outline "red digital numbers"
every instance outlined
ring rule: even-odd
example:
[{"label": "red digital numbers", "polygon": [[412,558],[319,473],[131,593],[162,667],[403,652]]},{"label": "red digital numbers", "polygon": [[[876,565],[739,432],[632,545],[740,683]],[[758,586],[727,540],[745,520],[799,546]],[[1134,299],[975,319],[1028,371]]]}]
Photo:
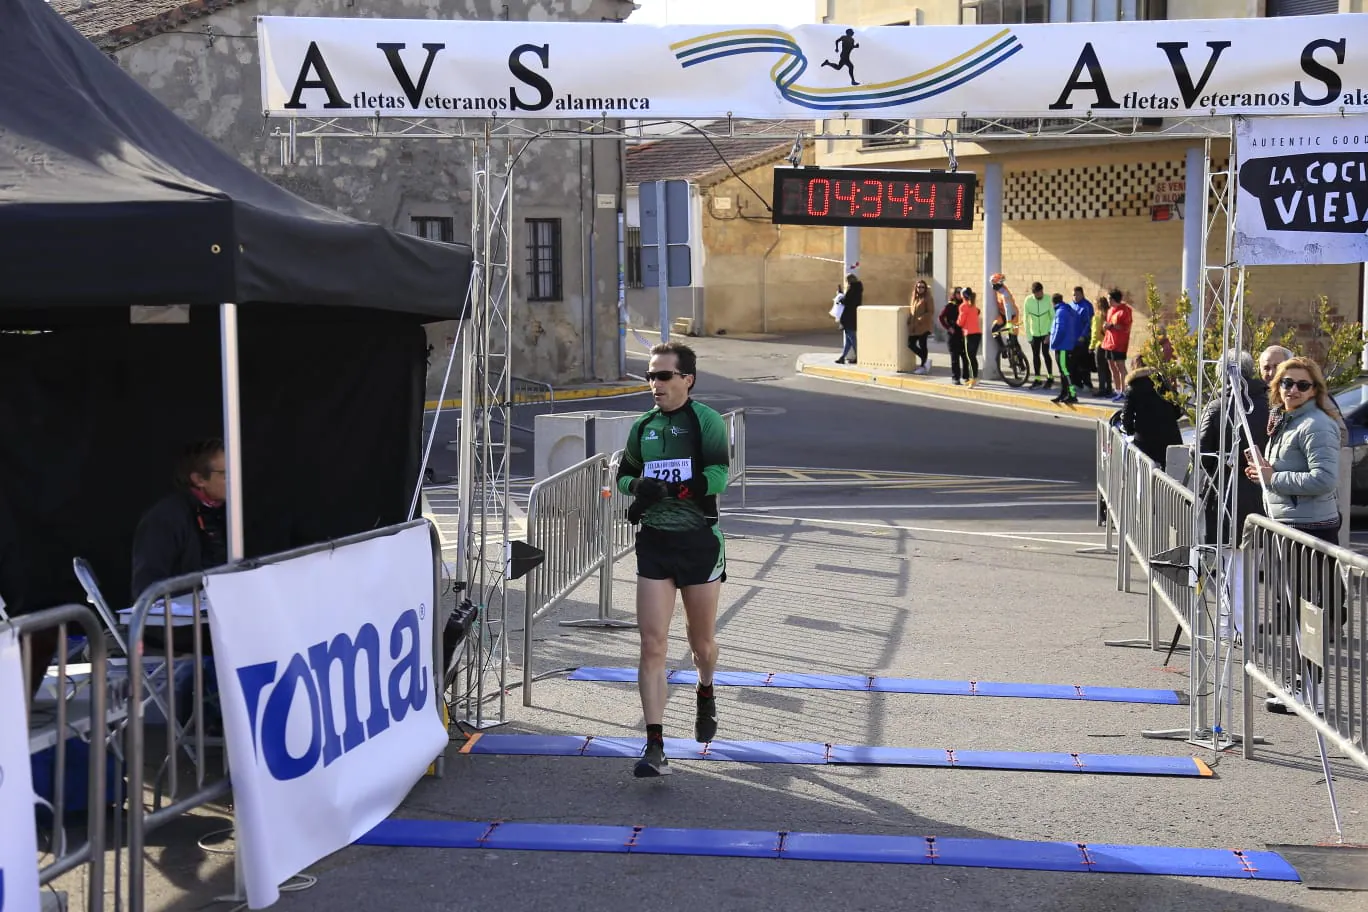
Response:
[{"label": "red digital numbers", "polygon": [[[835,183],[834,194],[837,199],[848,204],[848,206],[843,214],[848,215],[853,215],[857,214],[857,205],[858,194],[856,181],[845,181],[837,180]],[[848,185],[848,193],[842,193],[842,187],[843,183]]]},{"label": "red digital numbers", "polygon": [[[831,193],[830,180],[819,178],[810,182],[808,186],[807,203],[807,214],[811,216],[826,216],[830,209],[830,199]],[[819,186],[821,191],[821,201],[819,205],[815,202]]]},{"label": "red digital numbers", "polygon": [[[883,206],[884,184],[880,181],[868,179],[863,181],[863,185],[866,189],[866,200],[872,196],[874,205],[873,211],[863,211],[859,213],[864,218],[878,218],[882,214]],[[872,194],[868,191],[872,187]]]},{"label": "red digital numbers", "polygon": [[972,221],[975,184],[972,176],[918,172],[870,171],[832,169],[807,175],[782,175],[776,170],[776,223],[866,225],[870,226],[967,228]]}]

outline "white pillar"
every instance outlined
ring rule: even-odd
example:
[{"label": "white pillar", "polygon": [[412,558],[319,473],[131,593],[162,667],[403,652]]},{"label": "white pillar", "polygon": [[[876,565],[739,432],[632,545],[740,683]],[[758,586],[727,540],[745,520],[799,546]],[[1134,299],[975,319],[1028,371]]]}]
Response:
[{"label": "white pillar", "polygon": [[992,289],[990,277],[1001,270],[1002,254],[1003,178],[1001,163],[989,162],[985,168],[983,204],[984,208],[984,250],[982,284],[978,292],[980,306],[982,313],[984,335],[980,344],[981,376],[987,375],[987,365],[996,361],[989,356],[992,348],[989,338],[989,330],[997,310],[996,296]]},{"label": "white pillar", "polygon": [[243,480],[241,440],[239,366],[239,333],[236,303],[222,303],[220,307],[222,400],[226,479],[227,559],[231,562],[244,559],[243,502]]},{"label": "white pillar", "polygon": [[860,228],[856,226],[848,226],[843,228],[845,273],[858,273],[858,265],[860,261]]},{"label": "white pillar", "polygon": [[1205,152],[1202,147],[1195,146],[1187,148],[1185,163],[1185,195],[1183,214],[1182,289],[1194,305],[1188,325],[1191,331],[1196,332],[1201,309],[1203,280],[1201,275],[1205,186]]},{"label": "white pillar", "polygon": [[[933,246],[932,295],[938,306],[943,306],[948,299],[948,292],[950,277],[949,239],[950,233],[948,229],[934,229],[933,234]],[[938,323],[933,324],[939,328]]]}]

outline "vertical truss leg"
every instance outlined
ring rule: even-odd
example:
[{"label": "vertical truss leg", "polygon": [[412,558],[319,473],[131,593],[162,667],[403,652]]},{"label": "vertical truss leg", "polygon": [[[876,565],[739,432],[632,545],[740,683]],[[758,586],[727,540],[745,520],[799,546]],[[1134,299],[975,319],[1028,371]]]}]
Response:
[{"label": "vertical truss leg", "polygon": [[469,331],[471,343],[462,392],[463,416],[468,416],[469,429],[462,427],[462,440],[470,449],[462,454],[462,489],[461,522],[466,593],[477,612],[463,655],[464,679],[457,673],[455,707],[468,727],[479,729],[505,724],[508,662],[507,619],[507,548],[511,537],[509,488],[511,407],[511,323],[510,318],[512,237],[511,142],[493,140],[487,132],[472,150],[472,245],[475,273]]}]

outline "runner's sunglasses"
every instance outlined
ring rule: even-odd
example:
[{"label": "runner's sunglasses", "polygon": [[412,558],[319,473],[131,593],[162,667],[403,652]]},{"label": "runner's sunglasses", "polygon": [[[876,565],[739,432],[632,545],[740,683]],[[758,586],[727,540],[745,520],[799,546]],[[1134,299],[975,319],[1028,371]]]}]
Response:
[{"label": "runner's sunglasses", "polygon": [[656,371],[648,371],[645,375],[647,381],[668,381],[677,376],[683,377],[689,375],[685,372],[673,370],[660,370]]},{"label": "runner's sunglasses", "polygon": [[1285,377],[1281,380],[1280,385],[1283,390],[1290,390],[1294,388],[1302,392],[1306,392],[1312,389],[1315,385],[1312,381],[1300,380]]}]

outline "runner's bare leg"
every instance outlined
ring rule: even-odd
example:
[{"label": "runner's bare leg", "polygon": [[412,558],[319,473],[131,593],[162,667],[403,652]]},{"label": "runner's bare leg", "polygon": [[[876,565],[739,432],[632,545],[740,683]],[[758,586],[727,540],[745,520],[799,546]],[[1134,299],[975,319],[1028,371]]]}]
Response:
[{"label": "runner's bare leg", "polygon": [[668,692],[666,670],[669,630],[675,606],[676,589],[673,580],[660,580],[637,577],[636,610],[641,644],[638,671],[638,687],[646,725],[661,725]]}]

